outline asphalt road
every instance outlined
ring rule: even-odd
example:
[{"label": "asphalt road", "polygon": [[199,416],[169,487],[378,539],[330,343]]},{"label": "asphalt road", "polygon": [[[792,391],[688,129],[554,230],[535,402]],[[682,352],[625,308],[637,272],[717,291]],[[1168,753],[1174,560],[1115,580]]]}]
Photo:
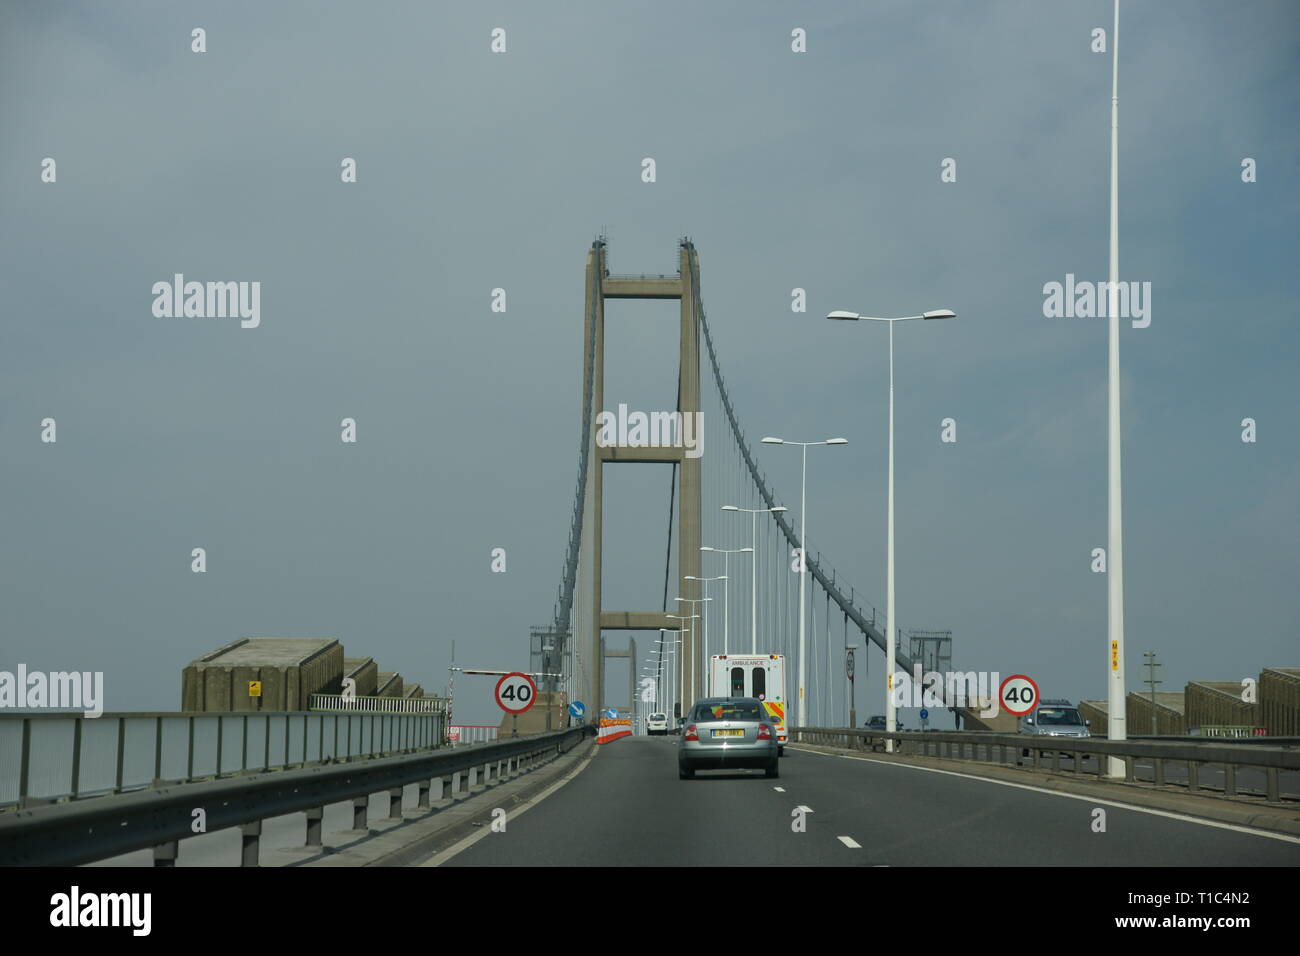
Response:
[{"label": "asphalt road", "polygon": [[[767,780],[761,771],[699,772],[693,781],[678,780],[674,737],[629,737],[601,747],[587,768],[527,812],[507,821],[505,832],[490,832],[443,864],[454,866],[1025,866],[1300,866],[1300,838],[1263,836],[1233,828],[1045,792],[879,761],[836,757],[787,747],[779,779]],[[1105,832],[1094,831],[1097,807],[1105,811]]]}]

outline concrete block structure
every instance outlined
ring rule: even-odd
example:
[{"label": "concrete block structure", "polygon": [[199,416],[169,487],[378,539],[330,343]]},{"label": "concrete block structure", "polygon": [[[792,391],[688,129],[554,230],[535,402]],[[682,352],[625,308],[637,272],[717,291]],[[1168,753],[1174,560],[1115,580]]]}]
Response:
[{"label": "concrete block structure", "polygon": [[1131,692],[1127,695],[1126,718],[1128,736],[1159,735],[1183,735],[1187,733],[1185,713],[1185,696],[1183,692],[1155,692],[1155,726],[1152,725],[1153,706],[1150,692]]},{"label": "concrete block structure", "polygon": [[[191,662],[182,671],[182,710],[235,712],[252,711],[301,711],[308,709],[312,693],[340,693],[344,664],[343,647],[336,638],[242,638]],[[261,696],[250,696],[249,682],[261,683]]]},{"label": "concrete block structure", "polygon": [[378,696],[403,698],[403,681],[400,673],[392,672],[377,672],[377,686],[374,694]]},{"label": "concrete block structure", "polygon": [[567,700],[563,692],[551,692],[539,690],[537,700],[533,707],[516,718],[509,714],[503,714],[498,733],[498,739],[509,737],[516,732],[520,736],[546,732],[548,728],[547,723],[547,712],[550,711],[550,729],[555,730],[568,728],[570,721],[567,711]]},{"label": "concrete block structure", "polygon": [[344,678],[352,678],[355,682],[354,692],[358,696],[375,696],[378,684],[378,667],[374,659],[369,657],[362,658],[346,657],[344,661]]},{"label": "concrete block structure", "polygon": [[1077,704],[1080,714],[1089,724],[1090,733],[1094,736],[1108,737],[1108,724],[1109,704],[1108,700],[1082,700]]},{"label": "concrete block structure", "polygon": [[1259,703],[1246,703],[1242,701],[1243,685],[1237,681],[1193,681],[1187,684],[1184,692],[1186,724],[1189,733],[1195,734],[1204,726],[1262,726]]},{"label": "concrete block structure", "polygon": [[1300,736],[1300,667],[1267,667],[1261,671],[1258,688],[1258,697],[1260,713],[1260,725],[1265,727],[1269,736]]}]

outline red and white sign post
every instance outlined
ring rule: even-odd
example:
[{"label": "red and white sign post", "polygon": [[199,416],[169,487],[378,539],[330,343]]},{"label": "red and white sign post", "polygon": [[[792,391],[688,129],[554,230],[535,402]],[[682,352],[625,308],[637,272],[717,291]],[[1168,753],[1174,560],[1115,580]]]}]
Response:
[{"label": "red and white sign post", "polygon": [[531,709],[537,699],[537,686],[530,676],[521,672],[514,672],[502,675],[495,687],[494,694],[497,705],[504,711],[512,715],[512,736],[517,736],[517,716]]},{"label": "red and white sign post", "polygon": [[1018,674],[1007,677],[999,687],[999,698],[1003,709],[1016,716],[1024,716],[1036,709],[1039,703],[1039,693],[1037,683],[1027,676]]}]

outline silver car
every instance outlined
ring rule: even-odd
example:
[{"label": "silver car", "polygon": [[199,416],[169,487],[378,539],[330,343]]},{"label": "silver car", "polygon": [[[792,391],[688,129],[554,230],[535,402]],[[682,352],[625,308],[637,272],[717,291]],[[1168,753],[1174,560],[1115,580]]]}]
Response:
[{"label": "silver car", "polygon": [[[1018,733],[1042,737],[1090,738],[1089,722],[1082,717],[1079,712],[1069,700],[1042,700],[1035,713],[1020,717]],[[1028,756],[1031,748],[1022,748],[1022,756]]]},{"label": "silver car", "polygon": [[679,779],[693,779],[696,770],[721,769],[762,768],[769,779],[779,777],[777,728],[758,698],[707,698],[696,702],[686,720],[678,750]]}]

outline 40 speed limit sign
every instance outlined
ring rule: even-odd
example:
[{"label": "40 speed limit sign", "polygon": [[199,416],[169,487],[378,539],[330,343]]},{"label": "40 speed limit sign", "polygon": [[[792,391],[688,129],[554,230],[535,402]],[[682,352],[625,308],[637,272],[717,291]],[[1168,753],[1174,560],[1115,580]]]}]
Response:
[{"label": "40 speed limit sign", "polygon": [[534,705],[537,694],[537,687],[531,677],[521,672],[514,672],[502,676],[495,686],[495,701],[506,713],[519,714],[527,711]]},{"label": "40 speed limit sign", "polygon": [[1036,683],[1026,675],[1011,675],[1000,684],[999,693],[1002,708],[1012,714],[1018,716],[1023,716],[1033,711],[1039,704],[1039,692]]}]

